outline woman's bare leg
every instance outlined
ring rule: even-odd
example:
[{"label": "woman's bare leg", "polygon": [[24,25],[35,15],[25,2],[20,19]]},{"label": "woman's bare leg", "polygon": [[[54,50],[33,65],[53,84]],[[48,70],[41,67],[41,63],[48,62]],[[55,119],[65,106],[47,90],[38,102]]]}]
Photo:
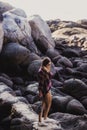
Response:
[{"label": "woman's bare leg", "polygon": [[44,119],[48,119],[47,118],[51,105],[52,101],[52,97],[51,92],[48,92],[45,97],[45,106],[46,104],[44,114]]},{"label": "woman's bare leg", "polygon": [[42,120],[43,111],[44,111],[46,105],[44,99],[42,102],[41,112],[39,114],[39,122],[43,121]]}]

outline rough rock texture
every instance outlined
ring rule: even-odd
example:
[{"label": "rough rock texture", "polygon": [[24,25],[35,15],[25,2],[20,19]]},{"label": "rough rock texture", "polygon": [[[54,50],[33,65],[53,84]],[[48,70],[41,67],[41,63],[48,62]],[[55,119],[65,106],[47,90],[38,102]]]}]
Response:
[{"label": "rough rock texture", "polygon": [[[0,3],[0,22],[1,20],[0,29],[0,130],[60,130],[87,130],[87,21],[86,19],[75,22],[69,21],[61,21],[60,19],[54,20],[44,21],[40,16],[36,15],[32,16],[28,18],[25,13],[22,9],[15,8],[5,3]],[[52,74],[53,72],[52,79],[52,86],[51,90],[52,96],[52,103],[51,108],[49,112],[48,118],[45,122],[47,126],[42,126],[38,125],[38,113],[41,106],[41,100],[38,95],[38,71],[41,65],[41,63],[44,57],[48,57],[52,60],[51,69]]]},{"label": "rough rock texture", "polygon": [[9,61],[14,63],[17,64],[29,64],[27,63],[29,59],[29,55],[30,51],[26,48],[17,43],[9,43],[7,44],[3,47],[3,49],[1,55],[1,57],[4,61],[4,59],[9,62]]},{"label": "rough rock texture", "polygon": [[58,120],[60,120],[61,125],[64,130],[84,130],[82,129],[86,130],[87,128],[87,118],[84,114],[84,116],[79,116],[67,114],[61,113],[55,113],[49,116],[52,118]]},{"label": "rough rock texture", "polygon": [[53,40],[51,36],[51,33],[49,27],[48,27],[46,22],[43,20],[42,19],[40,16],[36,15],[33,15],[35,16],[31,16],[29,19],[29,21],[32,31],[31,32],[33,37],[36,42],[37,47],[43,52],[45,53],[49,47],[50,48],[55,47],[54,41]]},{"label": "rough rock texture", "polygon": [[[24,11],[15,10],[13,11],[9,11],[3,14],[3,25],[5,36],[5,37],[7,40],[8,41],[17,42],[24,46],[26,46],[29,50],[33,52],[38,53],[37,48],[35,45],[31,35],[31,28],[26,18],[25,19],[23,15],[23,18],[22,15],[20,14],[21,16],[19,16],[19,11],[20,12],[22,13]],[[18,13],[14,13],[17,11]]]},{"label": "rough rock texture", "polygon": [[[1,99],[0,104],[0,112],[1,116],[0,117],[0,121],[3,122],[3,118],[5,118],[9,116],[10,114],[10,117],[9,117],[11,121],[10,124],[11,125],[10,128],[11,130],[20,128],[25,127],[24,129],[26,130],[28,129],[30,130],[37,129],[37,126],[36,127],[35,123],[38,124],[38,118],[36,113],[32,110],[31,105],[26,103],[23,99],[15,96],[11,88],[10,90],[9,87],[2,83],[0,83],[0,101]],[[47,128],[45,129],[47,130],[51,128],[54,128],[52,129],[56,128],[57,130],[58,126],[57,123],[58,123],[57,121],[48,119],[47,125]],[[4,112],[7,113],[5,112],[7,108],[8,112],[8,113],[3,116]],[[53,122],[53,127],[52,125],[50,126],[48,126],[49,124],[52,124]],[[4,107],[6,103],[7,102],[9,103],[5,106],[7,107]],[[5,121],[3,124],[2,122],[2,128],[5,122],[6,123]],[[39,130],[40,128],[40,127],[38,128]],[[10,106],[8,105],[11,104]],[[3,106],[3,111],[2,109]],[[27,125],[27,129],[26,127]]]},{"label": "rough rock texture", "polygon": [[51,21],[47,21],[48,25],[49,25],[52,32],[53,32],[52,34],[53,38],[57,40],[61,38],[62,39],[68,40],[69,41],[68,44],[71,45],[76,45],[80,46],[85,49],[87,49],[87,43],[86,45],[87,41],[87,35],[86,37],[87,31],[87,29],[86,31],[87,27],[87,23],[86,25],[87,20],[85,19],[81,20],[80,20],[76,22],[68,21],[55,20]]},{"label": "rough rock texture", "polygon": [[8,3],[4,2],[1,2],[0,0],[0,14],[4,14],[3,13],[10,10],[14,8],[13,6]]}]

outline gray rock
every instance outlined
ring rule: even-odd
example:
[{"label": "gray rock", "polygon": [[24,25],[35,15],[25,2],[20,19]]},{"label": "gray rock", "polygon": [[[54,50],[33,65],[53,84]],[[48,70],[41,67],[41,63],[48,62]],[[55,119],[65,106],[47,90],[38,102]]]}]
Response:
[{"label": "gray rock", "polygon": [[34,53],[30,53],[29,56],[29,64],[33,63],[31,62],[35,60],[40,60],[41,59],[38,55]]},{"label": "gray rock", "polygon": [[10,10],[14,8],[13,6],[5,2],[1,2],[0,0],[0,13],[3,14],[5,12]]},{"label": "gray rock", "polygon": [[84,107],[78,100],[74,99],[70,101],[67,106],[67,112],[75,115],[80,115],[87,114],[87,111]]},{"label": "gray rock", "polygon": [[38,82],[36,82],[36,83],[28,85],[26,88],[24,93],[28,94],[37,95],[38,93]]},{"label": "gray rock", "polygon": [[36,60],[32,61],[30,65],[28,67],[28,72],[30,76],[30,78],[34,80],[35,78],[35,81],[38,77],[38,75],[37,74],[39,69],[41,65],[42,60]]},{"label": "gray rock", "polygon": [[3,49],[1,55],[2,58],[6,60],[8,60],[8,62],[12,62],[16,64],[20,64],[24,65],[28,64],[29,58],[29,50],[26,48],[17,43],[9,43],[7,44],[3,47]]},{"label": "gray rock", "polygon": [[35,16],[31,16],[29,19],[29,22],[32,30],[31,31],[33,37],[36,42],[35,42],[38,47],[39,48],[41,52],[45,53],[48,48],[54,48],[55,46],[55,45],[51,36],[51,32],[46,22],[42,20],[40,16],[36,15],[33,15]]},{"label": "gray rock", "polygon": [[59,66],[68,67],[72,68],[73,66],[72,62],[67,58],[62,56],[61,55],[61,59],[60,57],[56,64],[56,66],[61,65]]},{"label": "gray rock", "polygon": [[87,128],[87,119],[83,116],[78,116],[69,114],[61,113],[57,112],[57,113],[52,114],[48,117],[55,119],[55,120],[59,120],[62,128],[65,130],[84,130],[82,129],[86,130]]},{"label": "gray rock", "polygon": [[38,53],[37,48],[35,45],[31,35],[31,28],[26,18],[22,17],[23,16],[19,16],[13,13],[17,11],[18,10],[14,10],[14,12],[11,12],[9,11],[3,14],[3,24],[4,34],[7,41],[6,40],[6,44],[8,41],[17,42],[24,46],[26,46],[29,50],[33,52]]},{"label": "gray rock", "polygon": [[61,96],[55,96],[53,97],[52,106],[52,113],[58,112],[58,111],[62,112],[66,112],[67,104],[70,103],[68,102],[72,100],[72,97],[70,96],[63,96],[59,95]]},{"label": "gray rock", "polygon": [[59,53],[56,49],[52,48],[50,49],[48,49],[46,53],[47,56],[51,58],[52,62],[55,58],[56,57],[60,56],[59,55]]},{"label": "gray rock", "polygon": [[[87,85],[85,83],[78,79],[70,78],[72,79],[65,80],[63,89],[65,93],[66,93],[74,97],[79,100],[84,96],[86,96],[87,94]],[[77,95],[77,93],[78,93],[78,94]]]},{"label": "gray rock", "polygon": [[26,18],[27,17],[25,12],[23,12],[25,11],[19,8],[16,8],[9,11],[9,12],[18,16],[20,16]]},{"label": "gray rock", "polygon": [[87,63],[80,63],[82,64],[75,69],[78,71],[87,73],[87,68],[86,70],[87,66]]},{"label": "gray rock", "polygon": [[0,76],[0,82],[2,82],[6,84],[8,86],[12,88],[13,84],[14,83],[10,80],[5,78],[6,77]]}]

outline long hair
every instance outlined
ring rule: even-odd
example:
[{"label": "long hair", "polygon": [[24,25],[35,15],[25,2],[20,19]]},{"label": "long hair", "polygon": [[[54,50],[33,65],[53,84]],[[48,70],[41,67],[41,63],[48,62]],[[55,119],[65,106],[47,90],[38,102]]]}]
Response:
[{"label": "long hair", "polygon": [[46,67],[47,63],[48,65],[50,61],[51,63],[51,59],[49,57],[45,57],[42,62],[42,66],[45,66]]}]

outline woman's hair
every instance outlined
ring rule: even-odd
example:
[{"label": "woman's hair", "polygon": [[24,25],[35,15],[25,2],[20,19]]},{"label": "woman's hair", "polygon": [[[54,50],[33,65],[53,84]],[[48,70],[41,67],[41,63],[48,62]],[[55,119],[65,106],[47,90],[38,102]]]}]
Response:
[{"label": "woman's hair", "polygon": [[47,58],[44,58],[42,62],[42,66],[46,66],[50,61],[51,63],[51,59],[49,57],[45,57]]}]

